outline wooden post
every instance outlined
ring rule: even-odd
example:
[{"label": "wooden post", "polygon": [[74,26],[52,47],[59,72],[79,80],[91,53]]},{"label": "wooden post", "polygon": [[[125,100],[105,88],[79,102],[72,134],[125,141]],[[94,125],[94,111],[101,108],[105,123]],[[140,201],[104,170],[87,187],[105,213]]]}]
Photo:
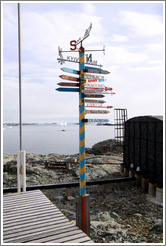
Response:
[{"label": "wooden post", "polygon": [[85,200],[84,204],[82,204],[83,199],[82,198],[80,195],[77,199],[76,206],[76,225],[82,230],[83,230],[83,226],[84,226],[82,222],[82,207],[83,207],[82,205],[84,205],[85,213],[85,228],[84,232],[89,236],[90,236],[90,211],[89,198],[89,194],[85,194],[87,195],[84,197]]}]

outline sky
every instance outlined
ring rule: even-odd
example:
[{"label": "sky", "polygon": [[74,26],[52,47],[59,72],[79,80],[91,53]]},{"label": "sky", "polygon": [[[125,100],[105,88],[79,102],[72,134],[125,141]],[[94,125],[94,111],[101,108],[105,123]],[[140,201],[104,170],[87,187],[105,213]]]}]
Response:
[{"label": "sky", "polygon": [[[92,55],[92,59],[103,65],[103,70],[107,70],[111,73],[105,76],[106,80],[105,85],[112,88],[116,95],[106,95],[104,99],[107,105],[113,106],[108,115],[86,115],[86,118],[103,118],[108,119],[113,123],[114,109],[119,108],[127,109],[128,114],[128,118],[146,115],[163,115],[164,109],[165,92],[164,79],[164,48],[165,43],[164,36],[164,17],[163,13],[164,5],[163,1],[121,2],[106,1],[98,2],[93,1],[79,2],[61,2],[20,2],[21,20],[21,48],[22,70],[22,121],[27,123],[62,122],[78,122],[79,112],[79,97],[78,93],[65,93],[54,90],[59,87],[56,83],[64,81],[58,76],[63,75],[73,76],[64,72],[59,68],[66,67],[79,70],[79,65],[76,63],[66,62],[62,66],[57,60],[58,56],[58,46],[65,50],[70,50],[70,40],[79,40],[79,37],[83,37],[86,30],[92,22],[92,28],[89,37],[82,42],[85,49],[102,49],[105,44],[105,55],[102,51],[86,53]],[[19,122],[19,88],[18,65],[18,21],[17,2],[6,2],[1,1],[2,21],[2,70],[3,122]],[[78,53],[63,53],[64,59],[69,55],[78,58]]]}]

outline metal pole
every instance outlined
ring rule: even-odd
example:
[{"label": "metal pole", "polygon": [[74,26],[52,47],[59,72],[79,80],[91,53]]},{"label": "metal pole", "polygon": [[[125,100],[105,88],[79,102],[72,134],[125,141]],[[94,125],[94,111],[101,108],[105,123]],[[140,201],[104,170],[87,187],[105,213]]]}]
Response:
[{"label": "metal pole", "polygon": [[21,39],[20,35],[21,37],[20,22],[20,3],[18,3],[18,47],[19,63],[19,121],[20,125],[19,123],[20,127],[20,152],[22,149],[22,111],[21,96]]},{"label": "metal pole", "polygon": [[80,79],[80,83],[79,102],[79,166],[80,182],[79,180],[80,186],[80,193],[82,204],[82,229],[85,233],[86,227],[86,187],[85,168],[85,122],[81,121],[85,118],[85,107],[83,91],[84,89],[84,72],[83,70],[85,66],[84,63],[85,56],[84,53],[84,48],[82,47],[82,43],[81,41],[81,46],[79,50],[79,61]]}]

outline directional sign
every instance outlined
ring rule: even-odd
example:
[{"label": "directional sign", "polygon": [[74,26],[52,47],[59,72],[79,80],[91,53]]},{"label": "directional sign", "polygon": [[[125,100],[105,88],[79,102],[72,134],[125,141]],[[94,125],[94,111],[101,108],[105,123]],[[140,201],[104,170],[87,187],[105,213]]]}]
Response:
[{"label": "directional sign", "polygon": [[77,70],[72,69],[65,67],[64,67],[60,69],[62,70],[62,71],[74,74],[79,74],[79,71]]},{"label": "directional sign", "polygon": [[89,66],[85,66],[85,69],[92,69],[103,70],[101,68],[93,67]]},{"label": "directional sign", "polygon": [[101,68],[101,70],[95,69],[84,69],[84,72],[88,73],[92,73],[103,74],[109,74],[110,72],[106,70],[102,70]]},{"label": "directional sign", "polygon": [[110,121],[107,119],[82,119],[82,122],[100,122],[100,123],[102,122],[105,123]]},{"label": "directional sign", "polygon": [[107,101],[102,100],[90,99],[85,99],[85,103],[98,103],[102,104],[106,102]]},{"label": "directional sign", "polygon": [[96,84],[86,83],[85,86],[85,88],[88,88],[93,89],[91,88],[95,89],[99,89],[98,88],[105,90],[103,91],[110,91],[113,89],[111,87],[107,87],[103,84]]},{"label": "directional sign", "polygon": [[88,74],[84,74],[84,78],[87,79],[104,79],[104,76],[102,75]]},{"label": "directional sign", "polygon": [[99,98],[106,97],[104,95],[92,94],[84,94],[84,98],[89,98],[87,97],[94,98],[92,97]]},{"label": "directional sign", "polygon": [[79,81],[79,78],[69,76],[63,75],[58,76],[63,79],[74,81]]},{"label": "directional sign", "polygon": [[85,110],[85,114],[106,114],[111,112],[107,110]]},{"label": "directional sign", "polygon": [[60,83],[56,83],[60,86],[64,86],[75,87],[79,87],[79,83],[75,83],[65,82],[58,82]]},{"label": "directional sign", "polygon": [[64,92],[79,92],[79,89],[77,88],[72,88],[64,87],[60,87],[56,89],[57,91]]},{"label": "directional sign", "polygon": [[[62,70],[62,71],[74,74],[78,74],[79,76],[80,71],[73,69],[65,67],[64,67],[60,69]],[[85,69],[89,69],[98,70],[103,70],[101,68],[91,67],[89,67],[85,66]]]},{"label": "directional sign", "polygon": [[92,105],[85,105],[85,107],[89,107],[100,108],[113,108],[113,106],[103,106],[95,104],[90,104]]},{"label": "directional sign", "polygon": [[90,83],[95,82],[103,82],[107,80],[105,79],[86,79],[86,82]]},{"label": "directional sign", "polygon": [[91,93],[95,94],[98,93],[107,94],[111,94],[111,92],[109,91],[105,91],[105,89],[101,88],[84,88],[86,89],[82,92],[87,93]]},{"label": "directional sign", "polygon": [[97,89],[91,88],[85,88],[83,92],[84,93],[96,93],[94,94],[98,93],[102,93],[103,91],[103,89],[101,88],[95,88]]}]

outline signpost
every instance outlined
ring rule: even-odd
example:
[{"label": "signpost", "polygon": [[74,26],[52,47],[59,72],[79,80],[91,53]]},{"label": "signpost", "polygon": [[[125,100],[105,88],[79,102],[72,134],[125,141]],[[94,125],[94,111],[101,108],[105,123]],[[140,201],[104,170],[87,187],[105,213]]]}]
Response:
[{"label": "signpost", "polygon": [[[85,159],[85,122],[108,122],[108,119],[85,119],[85,114],[107,114],[111,111],[105,110],[85,110],[85,102],[87,107],[106,108],[112,108],[112,106],[103,106],[104,100],[94,99],[90,98],[103,98],[106,93],[112,90],[112,88],[97,84],[92,85],[91,82],[102,82],[106,81],[103,75],[109,74],[110,72],[97,67],[97,66],[101,67],[103,65],[98,65],[97,62],[92,60],[92,54],[85,56],[85,51],[90,51],[84,49],[82,43],[89,35],[92,27],[91,23],[89,27],[85,32],[84,36],[76,41],[76,40],[69,41],[71,46],[70,51],[64,51],[58,46],[60,58],[56,58],[61,65],[66,61],[68,62],[79,63],[79,71],[77,70],[65,67],[61,68],[63,72],[79,75],[80,78],[63,75],[59,76],[60,78],[72,81],[76,81],[74,83],[66,82],[59,82],[58,85],[63,86],[56,89],[57,91],[64,92],[79,92],[79,173],[80,181],[79,179],[80,189],[80,196],[77,202],[76,222],[77,226],[81,229],[88,235],[90,234],[90,224],[89,203],[89,198],[86,192],[86,178],[85,174],[86,170]],[[67,56],[67,59],[63,59],[62,52],[79,52],[79,58],[77,57]],[[79,49],[76,47],[79,43],[80,45]],[[90,66],[85,66],[85,64],[92,65]],[[90,50],[93,51],[100,51],[98,50]],[[103,48],[103,52],[106,50]],[[86,62],[84,61],[86,56]],[[85,74],[87,73],[93,73],[91,74]],[[114,92],[109,92],[112,94]]]}]

